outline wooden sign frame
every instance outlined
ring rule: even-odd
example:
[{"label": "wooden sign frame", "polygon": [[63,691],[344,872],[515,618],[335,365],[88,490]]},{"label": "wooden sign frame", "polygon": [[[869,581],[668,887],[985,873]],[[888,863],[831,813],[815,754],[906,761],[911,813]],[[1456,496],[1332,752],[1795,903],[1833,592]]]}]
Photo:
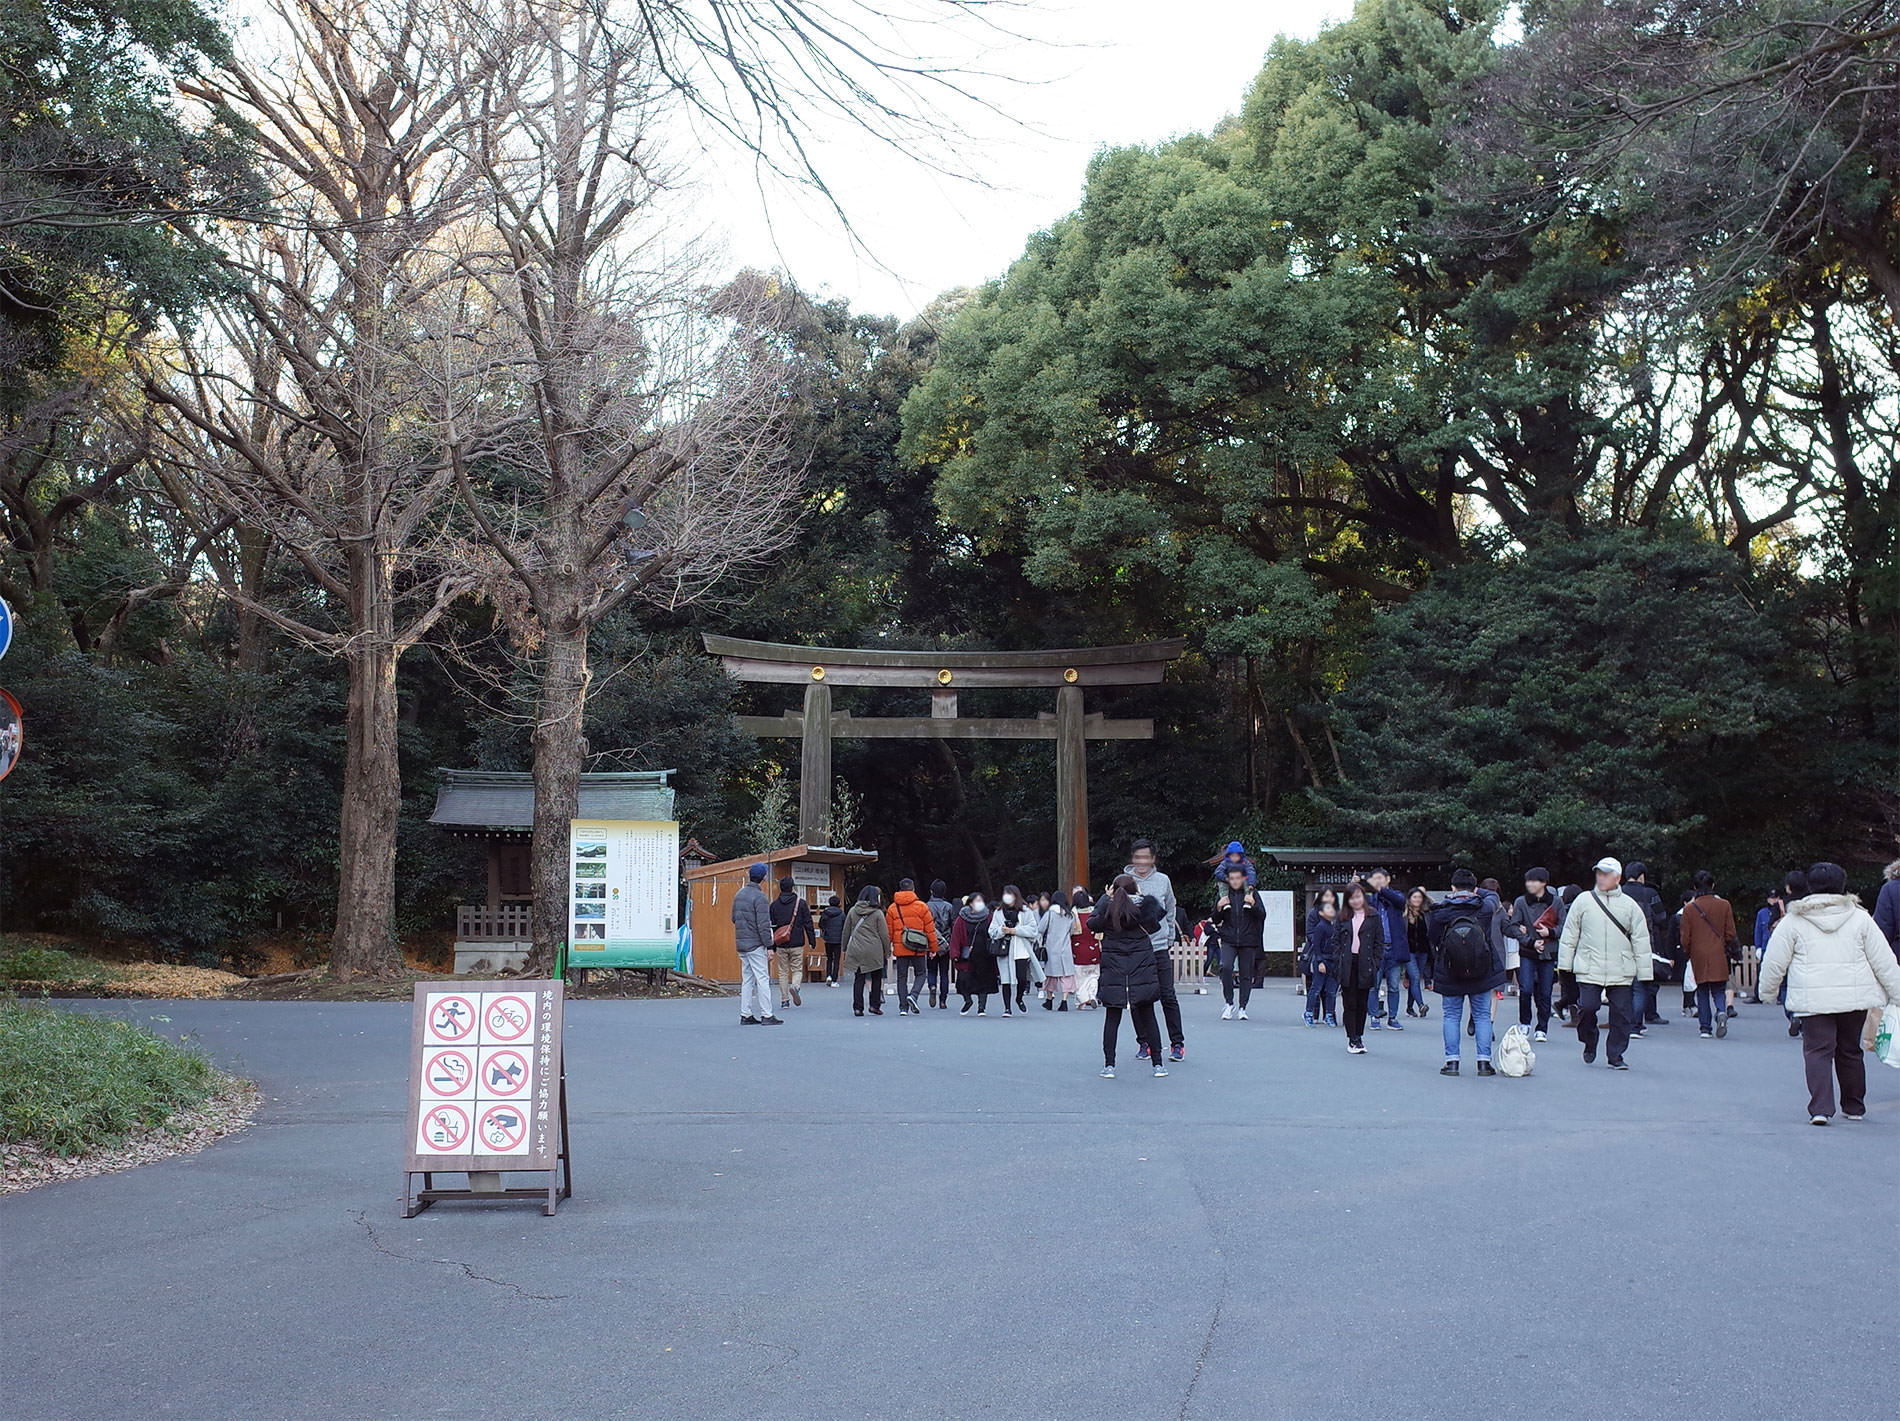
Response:
[{"label": "wooden sign frame", "polygon": [[[534,1200],[552,1217],[560,1200],[573,1195],[564,1059],[563,982],[554,980],[460,982],[442,979],[414,984],[402,1217],[410,1218],[443,1199],[482,1202]],[[545,1184],[505,1188],[503,1174],[545,1173]],[[466,1188],[437,1188],[437,1173],[466,1173]]]}]

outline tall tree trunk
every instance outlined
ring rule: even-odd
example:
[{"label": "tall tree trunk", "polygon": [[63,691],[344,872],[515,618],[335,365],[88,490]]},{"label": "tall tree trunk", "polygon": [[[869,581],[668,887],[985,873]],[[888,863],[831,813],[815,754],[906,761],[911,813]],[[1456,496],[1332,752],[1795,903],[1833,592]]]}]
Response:
[{"label": "tall tree trunk", "polygon": [[405,965],[394,934],[396,836],[401,804],[396,677],[398,655],[393,628],[393,595],[384,561],[361,547],[352,551],[351,609],[352,649],[347,657],[350,682],[346,721],[346,755],[341,806],[339,900],[329,963],[335,980],[346,982],[358,977],[394,977]]},{"label": "tall tree trunk", "polygon": [[588,653],[589,629],[577,619],[565,618],[546,632],[533,741],[534,818],[531,849],[533,946],[527,966],[533,976],[553,969],[556,947],[568,934],[570,822],[579,812],[579,779],[584,755],[583,714],[589,678]]}]

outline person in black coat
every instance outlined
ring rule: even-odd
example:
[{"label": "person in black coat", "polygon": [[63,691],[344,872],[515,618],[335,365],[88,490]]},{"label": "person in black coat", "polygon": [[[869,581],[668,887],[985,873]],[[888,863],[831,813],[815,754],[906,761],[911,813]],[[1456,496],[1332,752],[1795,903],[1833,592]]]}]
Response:
[{"label": "person in black coat", "polygon": [[840,904],[838,895],[830,895],[819,917],[819,931],[824,944],[826,967],[826,980],[831,987],[836,988],[839,984],[843,929],[846,915]]},{"label": "person in black coat", "polygon": [[1224,950],[1221,960],[1221,979],[1226,1006],[1222,1019],[1245,1019],[1263,943],[1266,910],[1262,894],[1247,884],[1245,865],[1234,864],[1229,869],[1209,927],[1217,930]]},{"label": "person in black coat", "polygon": [[1125,1009],[1131,1013],[1137,1039],[1148,1048],[1156,1077],[1168,1075],[1154,1006],[1161,997],[1160,974],[1152,939],[1164,920],[1164,908],[1158,898],[1139,894],[1133,875],[1121,874],[1093,909],[1088,924],[1099,937],[1102,961],[1098,996],[1105,1013],[1103,1032],[1104,1077],[1113,1077],[1120,1022]]},{"label": "person in black coat", "polygon": [[1341,998],[1340,1006],[1350,1054],[1365,1054],[1363,1036],[1366,1026],[1370,993],[1378,986],[1382,970],[1385,944],[1383,926],[1367,886],[1355,880],[1345,892],[1339,916],[1333,926],[1328,967]]}]

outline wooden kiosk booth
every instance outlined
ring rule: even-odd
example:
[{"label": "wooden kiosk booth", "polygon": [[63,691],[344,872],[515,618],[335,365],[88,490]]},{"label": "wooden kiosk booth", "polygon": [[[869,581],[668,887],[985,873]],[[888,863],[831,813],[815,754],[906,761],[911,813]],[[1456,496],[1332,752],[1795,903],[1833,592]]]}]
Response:
[{"label": "wooden kiosk booth", "polygon": [[[682,874],[690,896],[694,975],[716,981],[736,984],[742,977],[731,916],[731,899],[746,884],[752,864],[765,861],[772,871],[767,897],[777,896],[777,880],[789,876],[812,909],[814,925],[828,897],[836,893],[843,907],[850,904],[845,881],[850,870],[870,867],[878,861],[876,851],[797,845],[766,853],[699,865],[687,858]],[[806,977],[823,977],[824,957],[821,941],[807,954]]]}]

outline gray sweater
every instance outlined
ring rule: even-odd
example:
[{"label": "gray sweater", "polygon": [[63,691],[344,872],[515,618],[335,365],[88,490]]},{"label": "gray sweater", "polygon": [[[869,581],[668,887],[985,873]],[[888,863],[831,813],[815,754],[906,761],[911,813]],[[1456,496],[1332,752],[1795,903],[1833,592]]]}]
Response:
[{"label": "gray sweater", "polygon": [[773,943],[773,929],[770,918],[770,904],[766,895],[758,885],[749,883],[738,891],[732,901],[731,914],[735,929],[735,946],[739,953],[771,948]]},{"label": "gray sweater", "polygon": [[1156,952],[1168,950],[1177,934],[1176,900],[1169,876],[1157,867],[1144,877],[1130,865],[1123,870],[1134,878],[1139,893],[1160,903],[1163,911],[1162,924],[1151,936]]}]

